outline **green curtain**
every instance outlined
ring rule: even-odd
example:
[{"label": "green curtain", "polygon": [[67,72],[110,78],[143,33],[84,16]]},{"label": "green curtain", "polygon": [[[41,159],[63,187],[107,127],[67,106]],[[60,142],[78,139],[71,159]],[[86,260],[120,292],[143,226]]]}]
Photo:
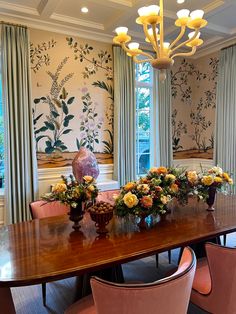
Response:
[{"label": "green curtain", "polygon": [[154,70],[154,87],[156,88],[158,95],[156,114],[158,127],[157,130],[156,139],[160,142],[156,144],[157,156],[159,152],[159,165],[168,167],[172,166],[173,155],[172,146],[172,133],[171,116],[172,112],[171,93],[171,75],[170,71],[166,71],[166,80],[163,82],[160,81],[159,76],[159,71]]},{"label": "green curtain", "polygon": [[3,22],[1,30],[1,49],[3,101],[5,145],[5,197],[6,223],[13,223],[29,219],[29,203],[36,198],[37,182],[37,166],[36,161],[35,146],[33,138],[32,112],[31,105],[31,85],[29,61],[29,53],[28,30],[24,27],[5,24]]},{"label": "green curtain", "polygon": [[135,171],[136,158],[135,154],[136,144],[135,126],[136,120],[135,113],[136,115],[135,94],[135,71],[134,64],[131,58],[127,56],[125,52],[120,47],[114,46],[113,48],[114,70],[114,179],[118,181],[120,185],[124,185],[127,182],[136,179],[136,169]]},{"label": "green curtain", "polygon": [[[236,46],[227,48],[221,51],[220,55],[219,68],[219,72],[217,85],[216,108],[216,117],[215,140],[215,163],[220,166],[226,171],[228,171],[234,174],[234,178],[235,180],[236,168],[236,138],[235,134],[236,126]],[[234,193],[236,192],[236,188],[234,186]]]}]

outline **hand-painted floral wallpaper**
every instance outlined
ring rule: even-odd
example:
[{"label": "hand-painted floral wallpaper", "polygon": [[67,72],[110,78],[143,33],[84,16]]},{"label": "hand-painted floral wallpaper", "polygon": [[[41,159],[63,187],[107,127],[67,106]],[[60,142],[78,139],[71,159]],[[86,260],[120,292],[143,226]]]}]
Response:
[{"label": "hand-painted floral wallpaper", "polygon": [[218,54],[216,53],[197,59],[177,59],[172,69],[172,135],[172,142],[175,159],[184,158],[206,158],[213,159],[214,136],[215,118],[216,96],[216,88],[218,72]]},{"label": "hand-painted floral wallpaper", "polygon": [[31,30],[30,60],[32,73],[32,93],[34,129],[39,166],[45,167],[54,166],[64,166],[70,163],[76,151],[83,146],[97,153],[98,161],[103,162],[112,162],[113,144],[113,102],[112,61],[112,45],[63,35],[39,30]]}]

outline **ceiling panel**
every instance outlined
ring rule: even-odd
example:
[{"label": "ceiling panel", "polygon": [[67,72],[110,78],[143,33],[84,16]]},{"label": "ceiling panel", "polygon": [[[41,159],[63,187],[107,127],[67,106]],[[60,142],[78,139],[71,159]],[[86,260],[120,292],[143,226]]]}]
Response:
[{"label": "ceiling panel", "polygon": [[15,5],[20,5],[29,7],[33,8],[37,8],[37,7],[39,4],[41,0],[11,0],[7,1],[1,0],[2,3],[6,3],[10,5],[12,4]]}]

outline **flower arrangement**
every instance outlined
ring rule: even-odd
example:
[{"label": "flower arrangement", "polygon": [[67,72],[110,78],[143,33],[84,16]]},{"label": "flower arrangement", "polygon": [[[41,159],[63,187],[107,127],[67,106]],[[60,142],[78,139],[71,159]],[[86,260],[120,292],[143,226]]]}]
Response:
[{"label": "flower arrangement", "polygon": [[222,168],[218,167],[219,166],[215,166],[206,171],[202,171],[199,175],[198,192],[198,194],[199,198],[204,200],[204,201],[208,198],[208,194],[209,190],[213,188],[217,191],[227,194],[228,190],[227,190],[229,185],[233,185],[233,180],[227,172],[223,172]]},{"label": "flower arrangement", "polygon": [[168,172],[167,168],[163,167],[157,168],[152,168],[146,176],[141,178],[137,181],[128,182],[125,186],[122,187],[120,193],[117,197],[115,201],[115,207],[117,215],[123,217],[130,214],[140,216],[144,215],[147,216],[151,214],[162,214],[166,213],[168,209],[167,205],[170,201],[174,192],[177,187],[174,183],[176,179],[174,175]]},{"label": "flower arrangement", "polygon": [[41,198],[47,201],[59,201],[70,206],[70,207],[75,208],[83,201],[92,201],[97,197],[98,193],[98,189],[96,185],[95,179],[91,176],[84,176],[82,182],[77,182],[73,176],[74,175],[70,175],[69,178],[62,176],[62,181],[55,184],[52,189],[52,192],[44,194]]}]

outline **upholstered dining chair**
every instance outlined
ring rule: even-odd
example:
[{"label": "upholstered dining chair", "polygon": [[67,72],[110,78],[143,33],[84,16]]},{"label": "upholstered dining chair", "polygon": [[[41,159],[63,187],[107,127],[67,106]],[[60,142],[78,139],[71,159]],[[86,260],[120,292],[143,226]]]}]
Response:
[{"label": "upholstered dining chair", "polygon": [[[29,206],[32,219],[39,219],[53,216],[57,216],[62,215],[68,213],[69,209],[68,206],[58,201],[51,202],[47,202],[43,200],[39,200],[30,203]],[[42,283],[42,291],[43,305],[46,306],[46,283]]]},{"label": "upholstered dining chair", "polygon": [[198,262],[191,295],[191,302],[193,303],[205,311],[216,314],[231,314],[236,313],[236,304],[235,300],[236,292],[236,249],[234,248],[225,247],[211,243],[205,244],[207,257]]},{"label": "upholstered dining chair", "polygon": [[186,248],[183,253],[180,264],[177,271],[172,275],[163,279],[151,283],[139,284],[119,284],[113,283],[94,277],[91,279],[92,295],[86,297],[75,303],[66,310],[64,314],[144,314],[142,313],[151,314],[155,313],[158,314],[182,314],[187,313],[188,306],[196,265],[196,259],[194,253],[191,248]]}]

